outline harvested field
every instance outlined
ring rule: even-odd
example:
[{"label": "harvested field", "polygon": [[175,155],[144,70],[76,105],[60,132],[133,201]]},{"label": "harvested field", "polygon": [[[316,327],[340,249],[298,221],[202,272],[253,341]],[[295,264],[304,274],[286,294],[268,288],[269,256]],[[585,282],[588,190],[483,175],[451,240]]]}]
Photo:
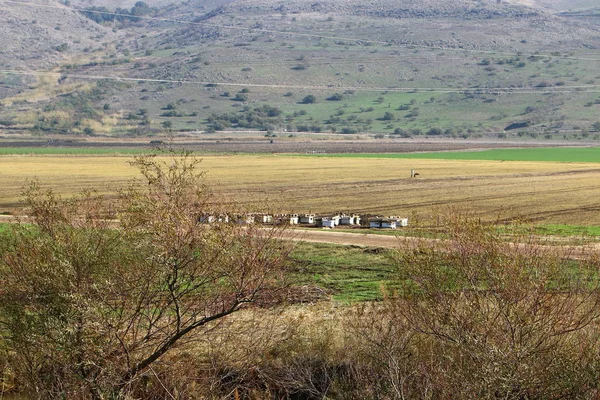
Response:
[{"label": "harvested field", "polygon": [[[600,177],[600,165],[587,163],[523,162],[365,158],[305,157],[266,155],[214,155],[204,157],[201,167],[208,171],[209,180],[217,191],[256,210],[276,212],[304,212],[327,213],[345,211],[367,214],[396,215],[409,216],[411,224],[430,225],[435,223],[437,214],[449,207],[468,209],[487,220],[519,218],[536,222],[579,225],[600,224],[600,188],[597,184]],[[94,188],[106,194],[108,185],[122,186],[137,174],[128,164],[130,156],[2,156],[0,160],[0,185],[3,189],[0,198],[0,212],[11,211],[18,206],[21,189],[28,179],[36,177],[46,186],[64,194],[72,194],[84,188]],[[418,178],[410,179],[410,169],[415,169],[419,174]]]},{"label": "harvested field", "polygon": [[10,209],[18,207],[22,189],[26,186],[29,180],[38,179],[45,188],[51,189],[59,193],[69,195],[76,193],[84,189],[95,189],[102,193],[108,193],[108,186],[123,186],[136,175],[136,170],[128,165],[127,161],[131,160],[130,156],[119,157],[115,156],[106,157],[74,156],[1,156],[0,161],[0,185],[2,189],[0,196],[0,213],[5,208]]}]

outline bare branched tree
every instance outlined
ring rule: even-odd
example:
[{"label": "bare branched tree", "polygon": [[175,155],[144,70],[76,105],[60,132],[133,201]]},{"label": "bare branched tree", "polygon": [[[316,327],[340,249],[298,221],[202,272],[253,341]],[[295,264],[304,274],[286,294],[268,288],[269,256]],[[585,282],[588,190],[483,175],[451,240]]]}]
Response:
[{"label": "bare branched tree", "polygon": [[143,384],[142,376],[168,352],[173,352],[179,346],[209,332],[229,315],[257,301],[268,303],[277,302],[286,257],[291,249],[288,241],[281,240],[282,228],[269,228],[231,223],[206,223],[202,216],[224,212],[224,205],[212,198],[194,157],[186,154],[178,157],[139,156],[133,163],[145,179],[120,192],[117,200],[112,202],[88,192],[67,201],[33,183],[24,193],[35,224],[17,224],[0,245],[0,331],[11,347],[18,379],[32,395],[42,398],[88,398],[123,397],[133,386]]},{"label": "bare branched tree", "polygon": [[475,218],[454,213],[448,217],[444,225],[449,239],[435,244],[425,241],[418,247],[399,250],[396,255],[397,266],[403,280],[396,294],[389,296],[383,303],[363,312],[354,330],[366,338],[376,368],[382,371],[391,398],[478,398],[529,399],[592,398],[597,395],[597,355],[600,330],[600,282],[598,278],[598,257],[593,253],[580,252],[574,257],[563,247],[552,249],[538,244],[534,238],[525,235],[519,239],[520,244],[508,242],[495,227],[484,225]]}]

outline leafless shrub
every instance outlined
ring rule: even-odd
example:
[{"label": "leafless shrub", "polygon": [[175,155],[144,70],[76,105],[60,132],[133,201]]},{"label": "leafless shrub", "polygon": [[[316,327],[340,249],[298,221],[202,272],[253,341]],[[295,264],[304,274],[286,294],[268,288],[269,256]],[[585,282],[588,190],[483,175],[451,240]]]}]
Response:
[{"label": "leafless shrub", "polygon": [[592,398],[597,395],[598,342],[600,311],[600,290],[597,277],[598,259],[592,254],[578,254],[578,260],[567,259],[563,249],[552,250],[528,240],[518,245],[506,242],[493,228],[484,226],[475,219],[456,214],[449,217],[445,227],[450,235],[449,241],[432,246],[429,241],[417,247],[398,251],[396,259],[405,283],[398,292],[388,297],[383,303],[362,311],[354,324],[355,331],[363,337],[374,368],[382,373],[389,398],[486,398],[525,399]]},{"label": "leafless shrub", "polygon": [[0,245],[0,316],[2,339],[10,348],[15,376],[29,395],[41,398],[88,398],[121,397],[142,389],[159,368],[154,369],[167,354],[217,329],[222,329],[227,317],[260,299],[263,304],[278,303],[286,256],[291,248],[289,242],[280,240],[281,228],[266,229],[225,223],[205,224],[199,218],[203,211],[215,209],[197,168],[197,161],[188,155],[168,160],[141,156],[134,163],[143,174],[145,187],[135,186],[121,193],[114,207],[119,220],[106,220],[107,203],[88,192],[76,199],[64,200],[34,184],[25,193],[35,225],[18,224]]}]

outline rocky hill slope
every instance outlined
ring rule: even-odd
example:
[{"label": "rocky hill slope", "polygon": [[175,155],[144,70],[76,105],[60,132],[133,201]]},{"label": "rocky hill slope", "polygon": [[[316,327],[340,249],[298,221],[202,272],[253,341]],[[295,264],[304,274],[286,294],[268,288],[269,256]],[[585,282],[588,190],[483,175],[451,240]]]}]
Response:
[{"label": "rocky hill slope", "polygon": [[4,2],[0,10],[0,35],[3,39],[0,49],[0,63],[5,67],[49,67],[61,65],[70,58],[82,55],[105,43],[112,43],[116,37],[109,28],[94,23],[71,8],[52,0],[36,0],[28,2],[16,2],[10,1]]},{"label": "rocky hill slope", "polygon": [[[597,72],[600,59],[600,26],[592,19],[565,18],[538,2],[479,0],[378,0],[195,0],[151,10],[139,18],[112,22],[110,13],[97,23],[73,9],[49,0],[37,0],[26,5],[13,3],[3,12],[5,37],[9,38],[0,55],[4,69],[29,74],[3,73],[0,121],[7,129],[38,134],[149,135],[164,132],[197,132],[255,130],[290,135],[305,131],[411,136],[424,134],[457,136],[516,135],[557,138],[576,135],[594,135],[600,101],[600,78]],[[559,0],[541,0],[558,8]]]}]

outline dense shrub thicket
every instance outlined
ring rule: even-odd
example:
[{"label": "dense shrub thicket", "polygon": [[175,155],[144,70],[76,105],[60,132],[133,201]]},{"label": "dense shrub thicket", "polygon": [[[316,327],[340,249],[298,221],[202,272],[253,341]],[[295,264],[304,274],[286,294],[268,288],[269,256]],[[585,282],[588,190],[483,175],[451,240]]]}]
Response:
[{"label": "dense shrub thicket", "polygon": [[138,22],[140,21],[140,17],[150,15],[156,12],[156,9],[151,7],[146,3],[142,1],[138,1],[131,9],[117,8],[113,11],[109,10],[105,7],[101,6],[100,7],[96,6],[88,7],[80,12],[84,15],[98,24],[118,22],[122,24],[126,24]]},{"label": "dense shrub thicket", "polygon": [[[256,340],[257,336],[219,347],[231,350],[213,352],[210,369],[196,368],[207,373],[196,376],[209,382],[220,382],[217,392],[189,392],[189,396],[228,396],[253,399],[276,398],[315,399],[594,399],[599,395],[598,378],[600,371],[600,293],[598,283],[598,257],[585,251],[572,254],[538,245],[524,237],[520,245],[509,244],[497,232],[472,219],[454,215],[446,222],[450,240],[434,245],[429,241],[412,248],[399,249],[395,256],[399,274],[397,291],[386,291],[385,301],[344,307],[318,306],[311,312],[295,310],[277,318],[278,336],[269,331],[266,338]],[[189,390],[189,382],[179,382]]]},{"label": "dense shrub thicket", "polygon": [[209,130],[216,131],[220,131],[229,128],[236,128],[257,129],[265,131],[274,129],[283,124],[283,120],[281,117],[281,111],[279,108],[267,105],[253,108],[246,106],[239,112],[220,114],[212,114],[207,119],[207,125]]}]

